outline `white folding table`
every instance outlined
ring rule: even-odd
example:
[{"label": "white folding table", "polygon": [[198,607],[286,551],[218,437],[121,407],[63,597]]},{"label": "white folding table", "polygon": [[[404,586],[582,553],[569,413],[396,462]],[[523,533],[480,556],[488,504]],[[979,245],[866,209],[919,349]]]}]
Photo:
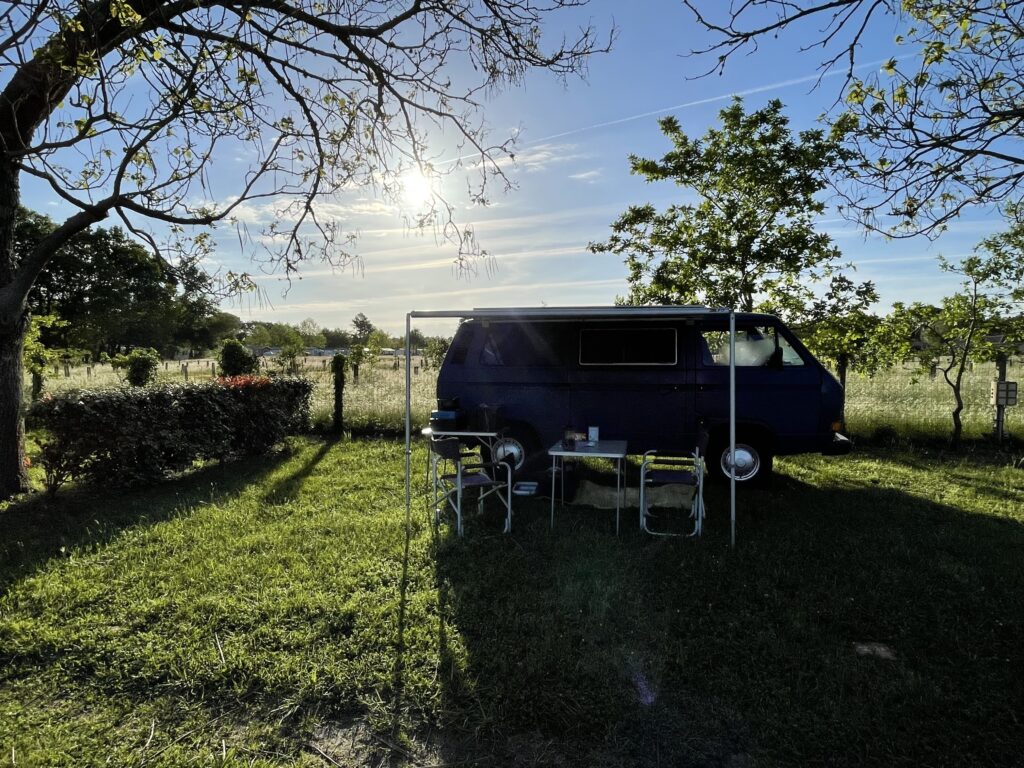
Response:
[{"label": "white folding table", "polygon": [[547,451],[552,458],[551,521],[551,528],[554,526],[555,492],[556,477],[561,473],[563,475],[561,501],[564,506],[564,463],[566,458],[600,458],[616,460],[616,534],[619,534],[619,519],[622,493],[625,489],[625,480],[623,470],[623,464],[627,454],[627,440],[599,440],[597,441],[578,441],[573,448],[566,448],[561,440]]}]

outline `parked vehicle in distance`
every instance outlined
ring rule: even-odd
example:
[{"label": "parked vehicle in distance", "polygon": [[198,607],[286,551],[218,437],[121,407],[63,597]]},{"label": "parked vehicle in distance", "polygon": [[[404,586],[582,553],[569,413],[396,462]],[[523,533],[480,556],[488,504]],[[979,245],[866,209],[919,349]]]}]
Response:
[{"label": "parked vehicle in distance", "polygon": [[[461,323],[439,371],[437,389],[439,407],[456,408],[470,420],[475,413],[499,411],[505,433],[494,446],[495,458],[508,458],[519,474],[547,466],[546,450],[561,438],[567,427],[585,431],[588,426],[599,426],[601,438],[627,440],[632,455],[653,449],[663,452],[692,452],[702,426],[711,435],[708,462],[712,475],[729,477],[729,312],[701,307],[578,307],[494,311],[478,310]],[[838,382],[776,317],[762,314],[736,313],[736,480],[749,484],[769,477],[774,456],[805,453],[846,454],[852,443],[840,433],[844,393]]]}]

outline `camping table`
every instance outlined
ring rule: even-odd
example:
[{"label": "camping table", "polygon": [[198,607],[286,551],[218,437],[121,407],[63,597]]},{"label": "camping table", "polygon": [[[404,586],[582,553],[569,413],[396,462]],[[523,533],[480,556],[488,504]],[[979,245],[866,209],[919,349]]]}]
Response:
[{"label": "camping table", "polygon": [[[564,462],[566,458],[599,458],[614,459],[616,463],[616,535],[619,532],[620,499],[625,487],[623,468],[623,462],[627,454],[627,442],[623,440],[600,440],[592,442],[579,441],[573,449],[565,448],[560,440],[547,451],[552,458],[551,526],[553,528],[554,523],[555,493],[556,476],[559,472],[559,464],[564,476]],[[563,476],[561,501],[564,506],[564,478]]]}]

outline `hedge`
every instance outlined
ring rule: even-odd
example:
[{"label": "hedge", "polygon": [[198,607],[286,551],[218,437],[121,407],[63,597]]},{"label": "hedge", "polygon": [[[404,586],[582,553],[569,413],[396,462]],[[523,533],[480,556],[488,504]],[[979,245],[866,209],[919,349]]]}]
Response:
[{"label": "hedge", "polygon": [[191,384],[170,384],[137,389],[80,390],[46,397],[31,406],[28,416],[29,426],[41,431],[41,460],[45,471],[47,489],[54,490],[69,479],[116,485],[131,485],[158,480],[191,467],[197,461],[265,453],[289,435],[308,429],[312,383],[301,377],[238,376]]}]

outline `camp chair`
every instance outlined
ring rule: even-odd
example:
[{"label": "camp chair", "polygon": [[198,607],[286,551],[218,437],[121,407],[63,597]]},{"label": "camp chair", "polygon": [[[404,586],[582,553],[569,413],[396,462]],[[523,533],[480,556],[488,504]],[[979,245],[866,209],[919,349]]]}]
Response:
[{"label": "camp chair", "polygon": [[653,530],[649,526],[649,520],[653,517],[648,506],[649,498],[647,492],[650,487],[675,484],[691,486],[695,489],[690,518],[694,519],[694,529],[688,536],[700,536],[705,515],[703,495],[705,471],[705,457],[708,445],[708,432],[702,429],[699,434],[697,445],[693,454],[687,457],[658,456],[656,451],[649,451],[644,454],[641,466],[640,495],[640,528],[649,534],[667,536],[682,535]]},{"label": "camp chair", "polygon": [[495,492],[506,506],[505,534],[511,531],[512,515],[511,501],[512,467],[506,461],[482,462],[478,454],[464,451],[458,437],[431,439],[429,443],[431,463],[432,501],[435,512],[435,524],[439,523],[442,510],[450,506],[456,517],[456,531],[459,536],[463,535],[463,521],[462,508],[465,492],[473,489],[477,490],[478,509],[482,514],[484,499]]}]

